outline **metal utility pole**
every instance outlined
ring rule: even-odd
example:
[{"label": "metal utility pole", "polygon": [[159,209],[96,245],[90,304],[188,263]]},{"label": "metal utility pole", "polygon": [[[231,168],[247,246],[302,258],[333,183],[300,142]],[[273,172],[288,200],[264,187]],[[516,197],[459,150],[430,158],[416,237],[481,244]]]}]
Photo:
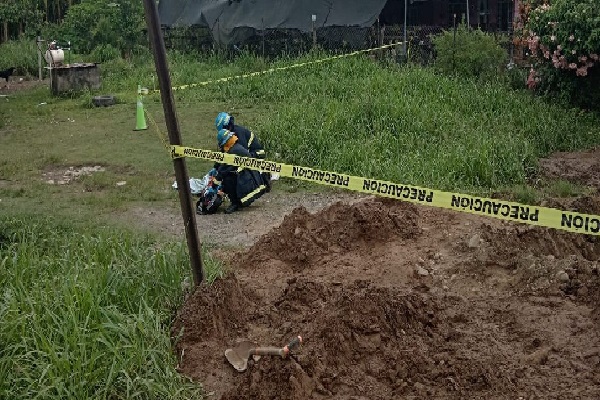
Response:
[{"label": "metal utility pole", "polygon": [[403,37],[403,51],[405,58],[407,54],[407,18],[408,4],[408,0],[405,0],[404,8],[404,18]]},{"label": "metal utility pole", "polygon": [[456,68],[455,67],[455,57],[456,47],[455,42],[456,44],[456,28],[457,30],[456,22],[456,18],[457,16],[455,12],[453,15],[453,32],[454,30],[453,37],[453,56],[452,60],[453,72],[454,73]]},{"label": "metal utility pole", "polygon": [[[143,0],[146,22],[153,52],[167,128],[169,139],[171,145],[181,145],[180,131],[176,114],[166,56],[166,51],[164,41],[160,27],[158,12],[155,0]],[[182,214],[195,285],[200,284],[204,278],[202,265],[201,248],[196,225],[195,211],[189,186],[189,179],[184,158],[175,158],[173,160]]]},{"label": "metal utility pole", "polygon": [[38,51],[37,50],[38,56],[38,80],[41,81],[42,81],[42,56],[40,44],[42,43],[41,37],[37,35],[36,44]]},{"label": "metal utility pole", "polygon": [[469,0],[466,0],[466,21],[467,27],[469,30],[470,26],[470,13],[469,4]]},{"label": "metal utility pole", "polygon": [[317,16],[314,14],[311,15],[312,27],[312,32],[313,48],[316,48],[317,44],[316,22],[316,20]]}]

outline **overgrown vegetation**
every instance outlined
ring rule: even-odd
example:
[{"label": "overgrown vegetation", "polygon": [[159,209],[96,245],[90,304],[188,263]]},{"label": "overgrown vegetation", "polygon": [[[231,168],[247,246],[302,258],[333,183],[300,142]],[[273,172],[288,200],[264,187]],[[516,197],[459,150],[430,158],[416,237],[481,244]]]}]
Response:
[{"label": "overgrown vegetation", "polygon": [[596,0],[554,0],[550,1],[526,0],[522,9],[522,35],[531,55],[532,68],[528,83],[530,88],[554,97],[558,97],[571,104],[586,108],[600,110],[600,3]]},{"label": "overgrown vegetation", "polygon": [[129,58],[136,45],[142,44],[143,35],[142,34],[145,24],[142,5],[141,1],[122,0],[118,1],[108,0],[84,0],[79,4],[71,6],[60,29],[60,35],[64,38],[72,38],[78,52],[88,54],[100,47],[106,52],[106,48],[119,49],[123,58]]},{"label": "overgrown vegetation", "polygon": [[[172,353],[168,333],[171,317],[183,298],[182,282],[190,276],[183,244],[166,244],[110,228],[88,228],[37,215],[33,217],[21,216],[0,216],[0,346],[0,399],[105,399],[109,398],[138,399],[186,399],[199,398],[199,387],[188,382],[175,371],[176,360]],[[207,257],[207,267],[210,274],[218,273],[220,266]]]},{"label": "overgrown vegetation", "polygon": [[0,71],[10,67],[15,67],[17,69],[14,74],[30,75],[37,76],[38,72],[38,50],[36,47],[35,41],[27,40],[21,40],[17,41],[11,41],[0,45]]},{"label": "overgrown vegetation", "polygon": [[447,30],[432,39],[437,53],[434,65],[436,69],[446,74],[469,78],[470,77],[485,80],[497,79],[508,59],[507,53],[499,44],[493,35],[482,31],[478,29],[472,30],[462,23],[454,30]]},{"label": "overgrown vegetation", "polygon": [[[535,169],[537,159],[555,151],[582,148],[600,143],[600,134],[594,125],[599,122],[596,115],[551,105],[525,92],[515,92],[502,85],[465,79],[439,76],[426,69],[379,65],[366,58],[356,57],[307,67],[175,92],[179,105],[210,101],[226,109],[237,107],[253,107],[253,111],[239,118],[256,130],[266,143],[271,155],[277,151],[286,162],[348,173],[446,189],[487,190],[510,184],[523,184]],[[218,69],[213,58],[202,62],[185,62],[185,56],[171,57],[174,65],[173,84],[178,85],[265,68],[261,60],[248,56]],[[324,56],[318,53],[301,59],[305,61]],[[280,60],[276,66],[289,64],[284,60]],[[159,100],[150,96],[146,101]]]},{"label": "overgrown vegetation", "polygon": [[[525,183],[536,166],[537,159],[555,151],[583,148],[600,143],[597,115],[549,104],[524,92],[515,92],[502,85],[437,75],[426,69],[402,67],[394,64],[379,64],[360,56],[242,79],[232,80],[175,92],[182,116],[182,126],[187,144],[194,146],[214,146],[212,114],[224,109],[234,112],[241,107],[250,110],[237,119],[254,128],[267,145],[271,157],[278,152],[282,161],[342,172],[440,188],[468,190],[491,190],[500,186]],[[169,58],[173,85],[181,85],[322,58],[322,53],[309,54],[299,60],[280,59],[270,64],[249,54],[228,62],[215,56],[187,55],[172,53]],[[157,88],[151,58],[147,55],[135,60],[138,64],[123,61],[111,62],[103,69],[105,90],[115,93],[123,103],[134,104],[137,84]],[[159,95],[149,95],[144,101],[159,110]],[[198,105],[206,104],[211,111],[198,121]],[[196,141],[199,126],[204,131]],[[150,133],[148,140],[155,140],[155,133]]]}]

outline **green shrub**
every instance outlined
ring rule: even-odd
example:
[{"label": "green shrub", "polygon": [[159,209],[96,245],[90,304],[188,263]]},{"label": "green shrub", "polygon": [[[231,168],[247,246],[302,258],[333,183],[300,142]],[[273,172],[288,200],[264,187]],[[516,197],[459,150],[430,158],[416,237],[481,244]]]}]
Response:
[{"label": "green shrub", "polygon": [[480,78],[486,80],[496,77],[507,58],[507,53],[498,43],[493,35],[478,30],[471,30],[462,24],[457,27],[456,32],[450,30],[434,37],[433,41],[437,55],[434,65],[437,70],[447,74],[455,74],[460,76]]},{"label": "green shrub", "polygon": [[536,74],[539,78],[536,88],[536,91],[545,95],[566,105],[571,105],[586,109],[600,111],[600,68],[590,68],[585,78],[579,77],[570,71],[562,69],[558,69],[545,65],[539,65],[536,70]]},{"label": "green shrub", "polygon": [[142,2],[133,0],[120,0],[116,1],[108,0],[84,0],[80,3],[70,7],[64,20],[62,34],[74,43],[75,51],[88,54],[99,45],[110,45],[121,50],[123,56],[129,57],[132,51],[143,38],[144,20]]},{"label": "green shrub", "polygon": [[580,106],[600,109],[600,38],[600,3],[596,0],[554,0],[547,4],[539,4],[530,0],[533,9],[526,17],[523,34],[527,41],[534,66],[529,85],[530,87],[563,99]]},{"label": "green shrub", "polygon": [[35,41],[29,40],[19,40],[15,41],[10,41],[0,45],[0,71],[9,67],[14,67],[18,69],[14,72],[17,74],[28,74],[37,76],[38,72],[38,52]]},{"label": "green shrub", "polygon": [[521,90],[526,89],[526,85],[528,73],[529,72],[528,68],[521,67],[515,64],[506,69],[503,74],[503,79],[507,86],[515,90]]},{"label": "green shrub", "polygon": [[120,58],[120,51],[111,45],[109,44],[104,44],[96,47],[92,52],[90,56],[92,62],[102,63]]}]

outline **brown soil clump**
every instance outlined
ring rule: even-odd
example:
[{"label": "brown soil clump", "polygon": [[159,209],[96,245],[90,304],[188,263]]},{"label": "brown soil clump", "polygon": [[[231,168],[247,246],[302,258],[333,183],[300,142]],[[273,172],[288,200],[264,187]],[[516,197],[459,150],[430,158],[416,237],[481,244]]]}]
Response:
[{"label": "brown soil clump", "polygon": [[420,233],[417,208],[409,204],[376,199],[368,202],[361,202],[350,206],[339,202],[315,214],[311,214],[303,207],[298,208],[285,217],[281,225],[268,234],[260,238],[250,251],[250,262],[257,261],[251,254],[259,254],[262,260],[266,257],[292,263],[309,264],[325,254],[341,253],[387,242],[391,239],[413,237]]},{"label": "brown soil clump", "polygon": [[552,179],[562,179],[576,183],[595,187],[600,189],[600,147],[598,147],[587,151],[577,152],[558,152],[545,159],[540,160],[540,166],[541,174]]},{"label": "brown soil clump", "polygon": [[[179,314],[174,331],[185,330],[177,345],[181,372],[203,383],[216,399],[359,399],[422,398],[549,399],[570,398],[591,399],[600,398],[600,364],[598,246],[592,237],[518,225],[430,208],[420,208],[397,202],[369,200],[351,205],[336,204],[313,215],[300,208],[287,216],[280,226],[262,237],[252,248],[233,257],[235,273],[212,286],[195,291]],[[251,360],[247,371],[238,374],[227,362],[222,352],[243,338],[253,340],[260,344],[281,346],[298,334],[306,341],[290,358],[263,357],[257,362]]]}]

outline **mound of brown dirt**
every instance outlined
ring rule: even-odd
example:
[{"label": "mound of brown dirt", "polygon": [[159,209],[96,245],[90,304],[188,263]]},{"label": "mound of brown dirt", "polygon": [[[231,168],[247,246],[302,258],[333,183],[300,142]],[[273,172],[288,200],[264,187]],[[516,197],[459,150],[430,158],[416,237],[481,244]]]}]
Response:
[{"label": "mound of brown dirt", "polygon": [[578,212],[587,214],[600,215],[600,198],[595,196],[580,196],[582,197],[570,198],[549,198],[544,200],[541,204],[541,206],[554,208],[562,210]]},{"label": "mound of brown dirt", "polygon": [[483,240],[489,244],[494,253],[490,255],[503,262],[510,260],[517,260],[521,257],[530,254],[537,256],[551,255],[557,258],[562,258],[577,254],[588,260],[597,260],[600,256],[600,237],[570,233],[552,229],[517,225],[505,226],[498,228],[488,224],[483,224],[481,236]]},{"label": "mound of brown dirt", "polygon": [[[264,345],[281,345],[299,332],[305,339],[303,346],[288,360],[265,356],[257,362],[251,360],[247,371],[241,374],[234,371],[224,360],[223,349],[236,344],[231,334],[209,329],[202,340],[184,339],[178,348],[186,349],[182,371],[201,380],[221,399],[303,399],[332,398],[338,399],[441,398],[512,398],[511,393],[539,393],[532,398],[554,398],[543,395],[554,391],[563,396],[578,383],[569,378],[571,364],[563,360],[588,356],[579,366],[581,382],[593,382],[594,364],[600,354],[585,349],[587,345],[576,347],[569,341],[558,342],[553,336],[573,332],[578,341],[586,337],[597,345],[600,338],[588,330],[593,328],[570,307],[566,312],[559,311],[561,300],[548,300],[547,306],[554,309],[553,314],[560,322],[571,320],[570,325],[555,330],[554,324],[538,331],[532,322],[539,315],[549,315],[538,297],[535,303],[517,299],[503,302],[484,300],[468,301],[455,296],[436,298],[428,294],[372,286],[367,281],[338,286],[315,283],[304,279],[290,281],[279,298],[270,305],[261,302],[249,305],[245,312],[251,316],[245,326],[253,339]],[[204,309],[212,309],[214,319],[224,319],[229,313],[228,308],[212,307],[214,301],[198,292],[193,303]],[[580,387],[586,397],[595,392],[592,387]],[[236,278],[228,278],[228,284],[236,286]],[[232,337],[227,344],[223,337]]]},{"label": "mound of brown dirt", "polygon": [[600,215],[600,198],[588,196],[585,196],[574,199],[570,206],[572,210],[580,212],[589,214]]},{"label": "mound of brown dirt", "polygon": [[[511,272],[511,277],[505,280],[510,284],[513,293],[535,295],[552,295],[557,293],[572,296],[594,308],[598,307],[597,301],[600,296],[600,280],[598,274],[598,268],[600,257],[600,238],[596,236],[576,234],[546,228],[506,225],[499,227],[485,223],[480,226],[482,242],[477,249],[474,259],[466,263],[478,270],[482,264],[488,266],[498,266]],[[583,199],[584,204],[588,204],[588,200]],[[480,271],[479,275],[486,275]]]},{"label": "mound of brown dirt", "polygon": [[437,325],[435,318],[435,304],[418,294],[408,294],[389,289],[375,288],[362,281],[349,286],[334,288],[304,280],[293,280],[275,303],[278,312],[269,316],[275,326],[283,326],[288,337],[292,337],[291,325],[301,327],[306,338],[303,348],[294,361],[270,360],[259,361],[251,374],[246,374],[237,388],[227,393],[223,398],[228,399],[244,398],[265,399],[277,398],[296,399],[310,398],[313,393],[336,396],[354,393],[360,385],[374,395],[370,398],[389,398],[396,382],[399,369],[406,368],[405,375],[417,365],[423,370],[427,361],[420,356],[428,351],[419,336],[426,335],[428,341],[438,340]]},{"label": "mound of brown dirt", "polygon": [[249,317],[246,311],[257,298],[251,291],[240,286],[234,276],[229,277],[218,280],[212,285],[204,285],[197,288],[179,311],[172,329],[173,336],[177,337],[182,333],[181,340],[186,341],[195,341],[218,337],[224,341],[238,334],[244,334],[243,326]]},{"label": "mound of brown dirt", "polygon": [[[395,238],[413,237],[420,233],[417,208],[410,204],[376,199],[368,202],[362,202],[349,206],[339,202],[315,214],[311,214],[303,207],[299,207],[285,217],[281,225],[268,234],[260,238],[250,251],[250,262],[257,262],[266,258],[277,259],[291,263],[308,264],[325,254],[345,252],[374,244],[384,243]],[[260,260],[251,255],[260,255]]]},{"label": "mound of brown dirt", "polygon": [[600,147],[589,150],[580,152],[558,152],[545,159],[541,159],[539,163],[541,174],[552,179],[562,179],[576,183],[595,187],[600,189]]},{"label": "mound of brown dirt", "polygon": [[[174,330],[184,332],[177,344],[181,372],[203,383],[216,399],[337,399],[444,398],[527,399],[600,398],[600,363],[598,246],[591,237],[522,226],[448,211],[377,200],[346,206],[337,204],[315,215],[299,209],[248,251],[233,258],[236,274],[195,292],[178,315]],[[241,339],[249,339],[263,345],[282,345],[298,334],[306,340],[291,358],[262,357],[258,362],[251,360],[247,371],[238,374],[226,361],[223,352]]]}]

